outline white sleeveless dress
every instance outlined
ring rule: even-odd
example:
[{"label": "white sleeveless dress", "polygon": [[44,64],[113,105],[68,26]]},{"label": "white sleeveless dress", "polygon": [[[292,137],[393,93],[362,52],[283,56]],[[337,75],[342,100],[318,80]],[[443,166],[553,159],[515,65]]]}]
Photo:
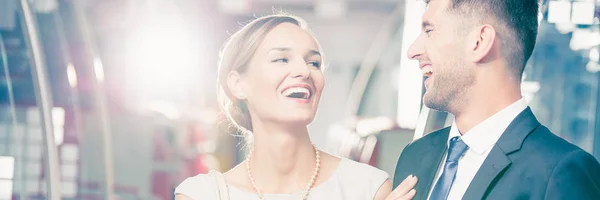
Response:
[{"label": "white sleeveless dress", "polygon": [[[374,199],[376,192],[389,177],[387,173],[369,165],[342,158],[337,168],[329,179],[311,189],[307,200],[370,200]],[[208,174],[201,174],[186,179],[176,188],[175,193],[184,195],[195,200],[223,200],[222,196],[228,196],[228,200],[259,200],[258,195],[251,191],[243,190],[223,182],[222,186],[225,186],[225,195],[219,193],[218,180],[220,175],[222,180],[222,175],[216,171]],[[288,194],[264,194],[265,200],[298,200],[302,198],[302,192]]]}]

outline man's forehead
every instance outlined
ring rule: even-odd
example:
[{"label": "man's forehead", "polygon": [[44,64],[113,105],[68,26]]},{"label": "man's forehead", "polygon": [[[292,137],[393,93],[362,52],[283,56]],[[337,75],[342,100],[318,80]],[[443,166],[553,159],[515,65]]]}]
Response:
[{"label": "man's forehead", "polygon": [[422,17],[423,22],[429,22],[433,19],[435,15],[440,14],[440,12],[443,12],[448,5],[448,3],[452,0],[430,0],[424,13]]}]

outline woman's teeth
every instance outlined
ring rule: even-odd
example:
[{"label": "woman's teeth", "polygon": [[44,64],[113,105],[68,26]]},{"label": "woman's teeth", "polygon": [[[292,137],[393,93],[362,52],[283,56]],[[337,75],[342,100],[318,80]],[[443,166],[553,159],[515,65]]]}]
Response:
[{"label": "woman's teeth", "polygon": [[293,88],[289,88],[283,91],[282,94],[287,97],[294,98],[308,99],[310,96],[310,90],[306,89],[308,88],[300,87],[291,87]]}]

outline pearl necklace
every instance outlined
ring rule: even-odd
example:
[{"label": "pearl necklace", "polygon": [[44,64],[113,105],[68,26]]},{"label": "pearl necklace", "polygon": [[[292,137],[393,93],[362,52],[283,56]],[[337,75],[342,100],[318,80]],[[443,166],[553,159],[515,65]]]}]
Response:
[{"label": "pearl necklace", "polygon": [[[306,200],[308,196],[308,194],[310,190],[313,186],[319,172],[320,168],[320,158],[319,151],[315,145],[313,143],[314,151],[315,149],[316,161],[316,165],[314,171],[308,184],[305,190],[303,195],[302,200]],[[252,157],[252,153],[250,153],[246,162],[247,171],[248,177],[255,191],[258,195],[259,199],[263,200],[265,199],[259,188],[258,188],[252,175],[252,171],[250,166],[250,162]]]}]

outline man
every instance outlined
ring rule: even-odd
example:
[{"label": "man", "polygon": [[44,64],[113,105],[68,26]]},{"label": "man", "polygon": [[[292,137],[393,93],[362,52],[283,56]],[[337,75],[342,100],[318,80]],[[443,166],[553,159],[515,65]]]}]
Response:
[{"label": "man", "polygon": [[423,98],[424,104],[430,108],[455,114],[454,125],[429,134],[405,147],[398,161],[394,181],[394,188],[408,175],[415,175],[419,180],[415,188],[416,194],[415,199],[600,199],[600,165],[594,157],[550,132],[547,128],[539,123],[521,95],[520,86],[524,67],[534,48],[538,26],[538,0],[431,0],[423,17],[422,33],[409,49],[409,57],[419,61],[420,67],[427,78],[425,85],[427,90]]}]

